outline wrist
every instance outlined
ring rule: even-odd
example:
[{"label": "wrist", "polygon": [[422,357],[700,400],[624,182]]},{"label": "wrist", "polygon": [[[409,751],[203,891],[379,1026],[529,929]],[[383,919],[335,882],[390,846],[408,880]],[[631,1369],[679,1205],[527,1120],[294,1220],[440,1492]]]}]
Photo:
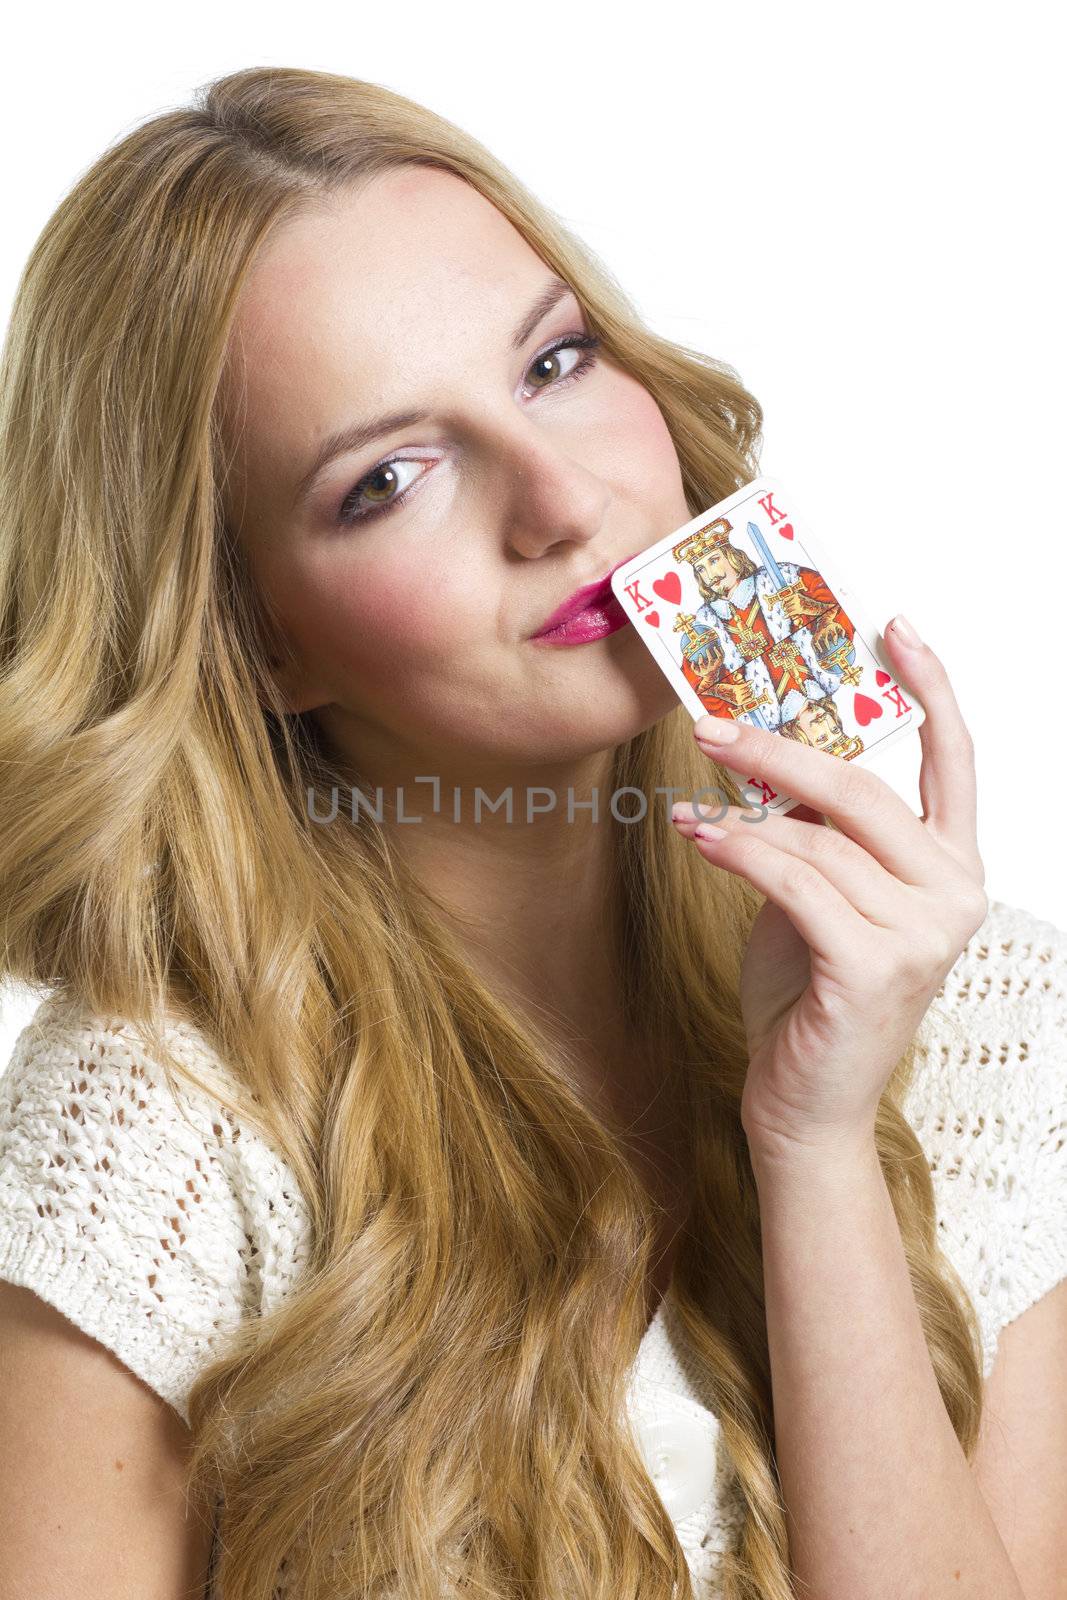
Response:
[{"label": "wrist", "polygon": [[776,1132],[746,1133],[751,1167],[758,1187],[785,1182],[802,1184],[806,1187],[847,1180],[857,1174],[868,1175],[881,1170],[873,1128],[803,1139]]}]

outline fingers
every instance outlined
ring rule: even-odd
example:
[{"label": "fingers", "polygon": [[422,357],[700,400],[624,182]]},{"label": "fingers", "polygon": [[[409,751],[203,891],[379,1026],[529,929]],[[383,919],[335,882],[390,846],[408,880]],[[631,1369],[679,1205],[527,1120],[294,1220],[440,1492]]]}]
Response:
[{"label": "fingers", "polygon": [[[811,951],[843,972],[862,962],[872,928],[840,890],[810,862],[757,836],[761,824],[737,823],[717,839],[705,839],[695,834],[694,845],[712,864],[742,876],[786,914]],[[794,827],[808,826],[812,833],[828,831],[797,823]]]},{"label": "fingers", "polygon": [[947,673],[938,656],[923,642],[910,643],[894,618],[884,633],[902,684],[916,694],[927,714],[918,732],[923,754],[919,783],[924,822],[929,830],[964,863],[977,859],[976,825],[977,799],[973,741],[962,715]]},{"label": "fingers", "polygon": [[821,750],[730,718],[704,716],[694,724],[694,734],[703,749],[744,782],[760,780],[831,820],[835,828],[866,850],[893,876],[916,887],[929,887],[944,877],[946,845],[958,864],[972,871],[978,856],[975,835],[975,783],[972,745],[942,664],[928,647],[903,644],[893,623],[886,631],[887,646],[902,682],[920,702],[926,715],[919,730],[923,753],[920,791],[925,809],[923,820],[873,771]]},{"label": "fingers", "polygon": [[[941,853],[910,808],[876,774],[816,748],[740,722],[707,716],[696,721],[693,734],[707,754],[739,775],[739,781],[766,782],[773,791],[784,792],[830,818],[842,832],[871,853],[895,877],[918,886],[928,883],[942,866]],[[738,730],[735,742],[719,744],[716,739],[733,728]]]},{"label": "fingers", "polygon": [[[745,871],[745,838],[754,835],[774,849],[806,863],[822,874],[859,914],[876,925],[888,928],[897,926],[908,914],[900,899],[906,888],[880,865],[869,852],[836,830],[782,815],[754,813],[737,806],[715,809],[713,821],[737,841],[730,859]],[[703,808],[682,801],[673,806],[672,820],[678,832],[691,840],[705,817]],[[715,851],[714,859],[725,866],[724,844]]]}]

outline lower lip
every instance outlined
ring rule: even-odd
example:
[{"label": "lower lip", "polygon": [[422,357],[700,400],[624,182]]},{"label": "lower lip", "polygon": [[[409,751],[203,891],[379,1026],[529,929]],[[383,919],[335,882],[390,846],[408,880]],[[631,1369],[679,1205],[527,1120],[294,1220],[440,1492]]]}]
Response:
[{"label": "lower lip", "polygon": [[534,636],[532,642],[555,645],[573,645],[587,643],[607,636],[619,630],[629,619],[613,593],[605,599],[594,603],[550,630]]}]

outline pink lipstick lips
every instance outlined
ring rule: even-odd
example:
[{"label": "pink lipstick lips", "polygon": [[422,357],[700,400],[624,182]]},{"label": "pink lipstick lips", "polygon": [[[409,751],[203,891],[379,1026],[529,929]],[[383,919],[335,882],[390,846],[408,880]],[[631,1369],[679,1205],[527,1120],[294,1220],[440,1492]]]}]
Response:
[{"label": "pink lipstick lips", "polygon": [[565,600],[541,625],[531,638],[549,644],[580,644],[604,637],[622,627],[629,620],[611,590],[610,579],[614,571],[633,557],[628,556],[616,564],[599,581],[581,587]]}]

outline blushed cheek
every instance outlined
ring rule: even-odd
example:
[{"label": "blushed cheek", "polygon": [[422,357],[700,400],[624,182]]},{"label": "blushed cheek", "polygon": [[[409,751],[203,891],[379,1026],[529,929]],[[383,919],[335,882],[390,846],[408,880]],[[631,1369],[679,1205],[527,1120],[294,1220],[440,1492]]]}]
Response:
[{"label": "blushed cheek", "polygon": [[612,391],[610,445],[616,482],[624,482],[633,488],[636,498],[648,505],[655,504],[658,494],[681,496],[681,472],[675,445],[665,420],[653,396],[640,383],[626,375],[620,374],[617,387]]},{"label": "blushed cheek", "polygon": [[328,686],[340,697],[354,689],[360,699],[364,692],[389,691],[389,699],[409,681],[427,681],[427,675],[446,673],[471,639],[475,624],[469,595],[453,571],[387,559],[353,560],[331,573],[309,574],[290,582],[284,612],[287,633],[297,647],[307,675]]}]

